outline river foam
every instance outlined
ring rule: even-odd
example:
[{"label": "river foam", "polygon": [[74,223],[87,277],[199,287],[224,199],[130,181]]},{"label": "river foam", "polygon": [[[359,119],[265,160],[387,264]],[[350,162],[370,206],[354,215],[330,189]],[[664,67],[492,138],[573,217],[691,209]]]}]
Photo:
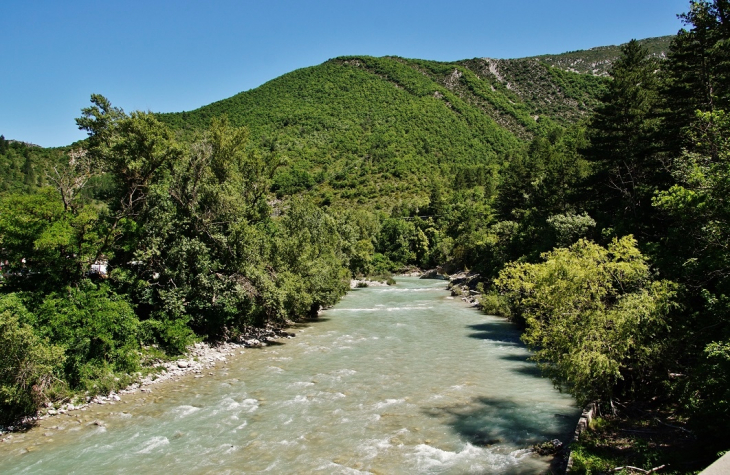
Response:
[{"label": "river foam", "polygon": [[298,337],[283,344],[249,351],[226,362],[226,375],[204,373],[180,381],[180,386],[157,386],[152,393],[125,395],[120,405],[91,407],[79,415],[62,415],[50,426],[0,445],[4,473],[137,472],[208,473],[372,473],[405,474],[434,473],[535,474],[545,472],[548,461],[525,451],[532,443],[569,436],[579,412],[569,397],[556,391],[535,369],[514,328],[502,319],[484,316],[458,301],[447,301],[442,282],[400,278],[396,287],[362,288],[348,294],[337,307],[324,311],[320,320],[295,328]]}]

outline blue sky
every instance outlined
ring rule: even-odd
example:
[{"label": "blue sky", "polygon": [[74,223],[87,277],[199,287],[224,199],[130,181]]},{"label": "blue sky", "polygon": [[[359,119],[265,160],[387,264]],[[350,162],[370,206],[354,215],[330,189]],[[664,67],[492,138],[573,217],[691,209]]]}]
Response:
[{"label": "blue sky", "polygon": [[258,86],[293,69],[319,64],[333,57],[352,54],[387,55],[439,60],[453,60],[477,57],[511,58],[575,50],[676,33],[682,26],[676,15],[687,10],[689,0],[543,0],[361,1],[241,1],[225,0],[69,1],[0,0],[0,59],[0,135],[45,146],[62,146],[84,137],[73,121],[92,93],[100,93],[125,110],[177,111],[190,110]]}]

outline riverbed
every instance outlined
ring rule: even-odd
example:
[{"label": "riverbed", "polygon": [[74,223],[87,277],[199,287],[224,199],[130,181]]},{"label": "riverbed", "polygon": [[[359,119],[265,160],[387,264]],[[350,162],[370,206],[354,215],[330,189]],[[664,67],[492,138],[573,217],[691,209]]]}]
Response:
[{"label": "riverbed", "polygon": [[295,326],[296,338],[259,349],[249,349],[210,372],[155,387],[152,393],[129,395],[114,404],[93,407],[45,420],[36,428],[0,444],[3,473],[340,473],[344,474],[377,473],[389,474],[438,473],[543,473],[550,460],[527,451],[532,444],[556,438],[568,440],[580,412],[572,398],[555,390],[530,361],[516,329],[502,318],[486,316],[458,300],[451,299],[443,281],[399,278],[396,286],[355,289],[314,322]]}]

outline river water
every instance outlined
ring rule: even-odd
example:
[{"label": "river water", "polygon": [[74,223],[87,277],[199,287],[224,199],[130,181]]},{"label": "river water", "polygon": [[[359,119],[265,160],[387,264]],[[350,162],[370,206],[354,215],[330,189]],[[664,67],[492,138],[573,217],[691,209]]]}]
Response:
[{"label": "river water", "polygon": [[0,444],[2,473],[322,473],[326,474],[501,473],[543,473],[549,461],[524,450],[532,444],[555,438],[568,439],[580,413],[571,397],[558,393],[530,362],[516,330],[502,319],[487,316],[449,297],[443,281],[399,278],[397,286],[354,289],[337,306],[324,312],[318,321],[296,327],[296,338],[261,349],[249,349],[201,378],[190,377],[154,388],[151,394],[130,395],[114,405],[98,406],[45,420],[39,427]]}]

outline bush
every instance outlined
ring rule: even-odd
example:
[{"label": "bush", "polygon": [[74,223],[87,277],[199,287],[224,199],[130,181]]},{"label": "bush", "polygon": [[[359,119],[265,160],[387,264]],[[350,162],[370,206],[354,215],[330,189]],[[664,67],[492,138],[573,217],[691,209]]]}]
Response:
[{"label": "bush", "polygon": [[130,304],[110,290],[106,284],[96,285],[87,280],[77,287],[69,287],[65,293],[52,293],[43,301],[38,312],[38,330],[54,343],[63,345],[66,349],[66,357],[65,372],[72,387],[93,389],[93,379],[107,371],[123,373],[135,372],[139,366],[139,346],[138,332],[139,322]]},{"label": "bush", "polygon": [[22,323],[19,319],[27,319],[31,316],[15,294],[0,296],[0,421],[7,422],[19,417],[35,413],[47,397],[47,392],[58,382],[57,375],[65,359],[63,348],[51,344],[39,337],[27,323]]},{"label": "bush", "polygon": [[508,318],[511,316],[511,312],[509,302],[505,296],[494,291],[490,291],[481,295],[480,302],[481,307],[485,314],[499,316]]},{"label": "bush", "polygon": [[181,354],[185,352],[187,347],[196,341],[196,336],[187,325],[187,321],[182,319],[171,319],[167,320],[150,319],[140,322],[139,329],[139,336],[141,341],[148,345],[153,344],[159,345],[171,354]]},{"label": "bush", "polygon": [[544,262],[539,264],[512,263],[503,270],[496,282],[497,288],[509,298],[513,313],[527,327],[522,338],[535,352],[534,357],[556,382],[565,385],[581,404],[596,399],[610,399],[617,394],[648,390],[659,371],[655,369],[663,360],[664,343],[668,332],[668,312],[674,308],[675,284],[667,281],[653,281],[648,263],[637,248],[633,237],[629,236],[615,240],[606,248],[582,239],[569,248],[562,248],[543,254]]}]

